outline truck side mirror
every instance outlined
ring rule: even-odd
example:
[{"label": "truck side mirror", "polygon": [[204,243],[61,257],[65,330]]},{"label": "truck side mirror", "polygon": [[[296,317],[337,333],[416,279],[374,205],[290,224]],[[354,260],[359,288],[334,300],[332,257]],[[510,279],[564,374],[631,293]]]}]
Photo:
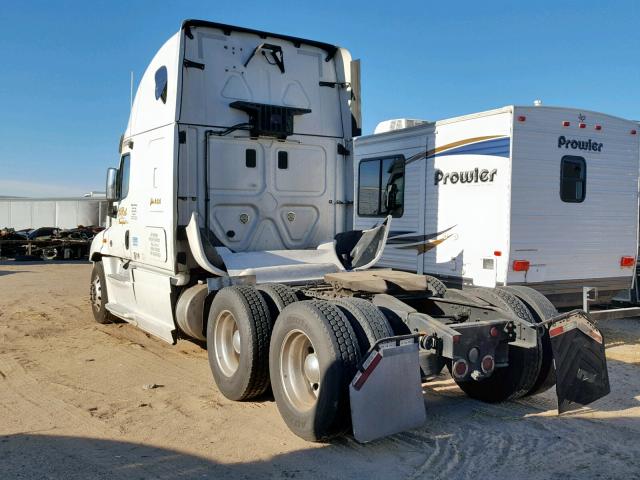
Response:
[{"label": "truck side mirror", "polygon": [[117,195],[117,178],[118,170],[115,168],[110,168],[107,170],[106,183],[106,200],[112,202],[118,200]]},{"label": "truck side mirror", "polygon": [[391,211],[396,208],[397,185],[393,184],[388,184],[386,187],[384,197],[384,206],[387,213]]}]

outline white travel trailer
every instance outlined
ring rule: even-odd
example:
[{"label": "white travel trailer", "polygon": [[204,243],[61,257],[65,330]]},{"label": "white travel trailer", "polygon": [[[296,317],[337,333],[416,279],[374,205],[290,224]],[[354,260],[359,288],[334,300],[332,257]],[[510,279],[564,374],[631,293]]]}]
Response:
[{"label": "white travel trailer", "polygon": [[[420,379],[439,373],[446,365],[467,395],[487,401],[501,401],[541,392],[557,381],[560,412],[592,401],[609,392],[603,341],[583,312],[559,315],[544,297],[526,289],[464,292],[449,290],[434,277],[384,270],[368,270],[381,256],[391,223],[389,216],[371,229],[349,231],[352,186],[352,136],[359,134],[358,71],[346,50],[322,42],[190,19],[155,55],[141,80],[120,149],[120,168],[107,171],[107,198],[113,202],[109,226],[94,238],[90,258],[94,262],[90,292],[94,319],[103,324],[120,317],[171,343],[184,336],[206,341],[211,371],[219,390],[230,399],[245,400],[261,395],[271,386],[278,409],[290,429],[303,438],[316,441],[342,432],[351,425],[357,440],[365,441],[421,425],[426,417]],[[589,382],[572,382],[583,361],[589,361]],[[578,346],[580,354],[552,365],[552,359]]]},{"label": "white travel trailer", "polygon": [[527,285],[543,293],[557,306],[582,305],[583,286],[598,287],[599,301],[606,302],[617,292],[630,288],[634,277],[638,238],[638,127],[633,122],[600,113],[570,108],[508,106],[503,108],[430,123],[412,128],[357,138],[355,145],[356,202],[354,228],[366,228],[375,223],[380,216],[393,215],[393,227],[380,265],[408,271],[435,275],[449,285],[468,285],[490,287],[501,285]]}]

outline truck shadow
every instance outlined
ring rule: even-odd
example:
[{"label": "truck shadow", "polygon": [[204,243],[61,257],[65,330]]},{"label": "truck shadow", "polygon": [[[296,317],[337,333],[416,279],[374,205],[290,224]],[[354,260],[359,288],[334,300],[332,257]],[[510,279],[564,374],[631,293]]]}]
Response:
[{"label": "truck shadow", "polygon": [[[28,273],[32,273],[32,272],[25,270],[0,270],[0,277],[9,275],[13,274]],[[0,262],[0,266],[2,265]]]},{"label": "truck shadow", "polygon": [[[271,477],[274,472],[274,464],[270,461],[259,461],[243,463],[230,463],[224,464],[198,456],[163,448],[119,441],[67,436],[57,436],[30,434],[19,434],[0,437],[0,454],[3,459],[2,478],[14,478],[37,479],[41,478],[60,479],[79,479],[98,478],[121,479],[143,478],[164,479],[209,478],[262,478]],[[287,472],[282,470],[278,473],[287,477]]]}]

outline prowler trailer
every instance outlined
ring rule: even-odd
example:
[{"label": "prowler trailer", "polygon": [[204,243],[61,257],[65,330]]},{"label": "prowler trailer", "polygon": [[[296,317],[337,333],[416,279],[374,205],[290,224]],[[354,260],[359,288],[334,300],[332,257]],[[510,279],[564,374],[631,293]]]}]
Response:
[{"label": "prowler trailer", "polygon": [[[110,226],[93,241],[91,259],[94,263],[90,289],[94,318],[102,324],[120,317],[171,343],[184,336],[206,341],[212,374],[221,393],[233,400],[247,400],[263,394],[270,386],[283,419],[294,433],[308,440],[320,440],[346,431],[351,424],[357,440],[366,441],[423,424],[426,417],[420,382],[448,367],[461,387],[473,397],[491,402],[514,398],[549,388],[558,371],[560,411],[587,403],[607,393],[608,383],[602,338],[581,311],[559,316],[545,298],[527,289],[477,289],[471,292],[448,289],[435,278],[411,273],[369,269],[379,260],[391,226],[391,217],[382,218],[368,229],[351,231],[352,137],[359,134],[359,69],[346,50],[326,43],[191,19],[158,51],[140,82],[127,128],[122,138],[119,168],[107,171],[107,196],[113,203]],[[581,344],[578,355],[562,356]]]},{"label": "prowler trailer", "polygon": [[448,285],[493,287],[524,285],[542,292],[557,307],[583,306],[583,287],[596,287],[599,303],[608,303],[620,290],[629,290],[634,280],[638,240],[638,199],[639,145],[636,125],[632,122],[601,113],[569,108],[508,106],[498,109],[358,138],[355,143],[355,174],[357,195],[354,228],[369,228],[382,215],[393,214],[393,228],[379,265],[437,276]]}]

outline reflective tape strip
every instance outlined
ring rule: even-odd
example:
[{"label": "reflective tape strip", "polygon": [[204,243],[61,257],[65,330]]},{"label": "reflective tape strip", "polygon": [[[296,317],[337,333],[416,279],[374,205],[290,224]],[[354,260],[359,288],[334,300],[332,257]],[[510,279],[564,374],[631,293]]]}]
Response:
[{"label": "reflective tape strip", "polygon": [[376,352],[373,356],[367,359],[368,366],[363,365],[364,369],[361,373],[359,372],[354,379],[353,386],[355,390],[360,390],[363,385],[379,363],[382,357],[380,353]]}]

